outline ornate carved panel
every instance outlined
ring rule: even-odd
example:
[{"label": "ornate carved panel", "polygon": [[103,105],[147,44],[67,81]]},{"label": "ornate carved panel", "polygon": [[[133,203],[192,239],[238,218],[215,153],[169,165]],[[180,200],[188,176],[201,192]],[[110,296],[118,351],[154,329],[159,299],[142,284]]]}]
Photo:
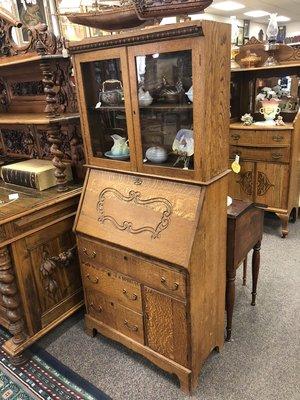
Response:
[{"label": "ornate carved panel", "polygon": [[5,111],[7,110],[8,102],[7,88],[6,87],[5,82],[2,77],[1,79],[0,77],[0,103],[1,111]]},{"label": "ornate carved panel", "polygon": [[238,183],[239,183],[243,191],[248,195],[252,195],[253,193],[253,183],[254,185],[253,178],[253,172],[251,171],[247,171],[243,173],[241,173],[240,179]]},{"label": "ornate carved panel", "polygon": [[[98,220],[101,224],[109,220],[113,225],[113,226],[122,231],[126,231],[132,234],[138,234],[143,232],[147,232],[151,233],[151,238],[155,239],[160,237],[160,233],[168,227],[172,212],[172,205],[167,199],[159,197],[155,198],[149,198],[143,199],[141,193],[133,190],[129,192],[128,196],[124,195],[114,188],[106,188],[101,191],[97,205],[97,210],[100,214]],[[138,218],[136,221],[133,221],[122,220],[122,215],[120,212],[120,218],[118,222],[112,215],[109,215],[109,203],[112,198],[118,199],[122,202],[129,203],[133,203],[139,206],[150,207],[161,210],[161,219],[158,221],[153,221],[153,226],[142,226]]]},{"label": "ornate carved panel", "polygon": [[266,174],[260,171],[258,171],[257,178],[257,195],[260,196],[264,196],[272,186],[275,186],[269,180]]},{"label": "ornate carved panel", "polygon": [[54,70],[53,78],[54,82],[58,89],[56,97],[57,102],[58,106],[60,112],[64,113],[65,112],[78,112],[77,102],[76,95],[75,86],[70,79],[71,75],[71,64],[69,61],[64,63],[57,63],[55,72]]},{"label": "ornate carved panel", "polygon": [[40,268],[40,271],[42,275],[44,283],[44,288],[49,296],[55,300],[57,292],[58,291],[59,285],[55,277],[54,272],[56,269],[69,267],[74,261],[77,254],[77,248],[75,244],[74,246],[67,250],[61,253],[57,256],[50,256],[48,248],[44,245],[43,252],[43,261]]},{"label": "ornate carved panel", "polygon": [[1,8],[0,13],[0,56],[11,56],[37,51],[38,49],[42,50],[44,54],[56,54],[62,49],[62,42],[55,37],[55,35],[47,30],[47,25],[43,23],[40,23],[34,27],[24,27],[28,29],[28,42],[22,45],[15,43],[12,36],[12,27],[19,28],[23,26],[21,22],[14,19],[14,17],[7,11]]},{"label": "ornate carved panel", "polygon": [[11,91],[13,96],[31,96],[44,95],[44,89],[43,82],[41,81],[30,81],[26,82],[15,82],[10,85]]},{"label": "ornate carved panel", "polygon": [[22,127],[24,128],[6,129],[1,129],[1,133],[4,146],[4,150],[7,155],[18,155],[31,158],[36,158],[38,155],[38,148],[35,136],[30,127]]}]

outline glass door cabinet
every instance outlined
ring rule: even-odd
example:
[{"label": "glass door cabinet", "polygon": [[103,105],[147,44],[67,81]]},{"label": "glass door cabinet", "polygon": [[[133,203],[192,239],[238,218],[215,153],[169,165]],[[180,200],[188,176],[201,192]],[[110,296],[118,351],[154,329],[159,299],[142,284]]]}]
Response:
[{"label": "glass door cabinet", "polygon": [[199,58],[197,63],[197,53],[190,39],[173,41],[171,48],[168,42],[154,43],[124,48],[97,51],[77,57],[78,78],[84,89],[82,107],[83,122],[85,129],[89,133],[86,137],[86,143],[88,163],[95,166],[136,171],[157,175],[171,176],[194,180],[201,148],[200,144],[201,134],[200,129],[195,129],[195,115],[199,117],[201,104],[199,96],[201,73]]}]

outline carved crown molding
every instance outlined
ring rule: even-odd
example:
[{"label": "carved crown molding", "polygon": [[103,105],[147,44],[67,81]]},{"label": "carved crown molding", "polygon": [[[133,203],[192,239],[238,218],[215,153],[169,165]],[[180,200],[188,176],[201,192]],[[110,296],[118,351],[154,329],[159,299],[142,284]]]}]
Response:
[{"label": "carved crown molding", "polygon": [[[51,32],[49,32],[46,24],[40,23],[34,27],[25,26],[19,21],[14,19],[12,15],[4,9],[0,7],[0,57],[9,56],[14,56],[20,54],[24,54],[33,52],[37,52],[42,55],[51,55],[60,53],[62,48],[62,42]],[[27,29],[29,40],[22,45],[18,45],[14,40],[12,36],[12,28],[16,28],[20,29],[23,28]]]},{"label": "carved crown molding", "polygon": [[105,36],[105,40],[102,39],[98,41],[85,41],[81,43],[67,43],[67,47],[72,54],[90,50],[111,48],[115,47],[130,46],[147,43],[167,40],[173,38],[184,38],[189,37],[204,36],[203,31],[201,26],[195,25],[189,26],[179,27],[172,29],[163,31],[159,31],[143,33],[132,36],[123,37],[119,37],[116,35],[111,35],[108,39]]}]

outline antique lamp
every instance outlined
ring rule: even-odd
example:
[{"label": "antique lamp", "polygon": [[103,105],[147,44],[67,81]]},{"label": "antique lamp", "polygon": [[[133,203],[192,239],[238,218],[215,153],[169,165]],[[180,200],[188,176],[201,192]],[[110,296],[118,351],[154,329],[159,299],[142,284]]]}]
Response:
[{"label": "antique lamp", "polygon": [[231,68],[234,69],[238,68],[240,67],[235,60],[235,56],[237,55],[239,51],[239,47],[237,45],[237,40],[239,33],[239,29],[238,22],[236,16],[230,16],[231,26],[231,44],[232,42],[231,51]]},{"label": "antique lamp", "polygon": [[275,14],[270,14],[270,18],[266,33],[268,38],[268,42],[265,46],[265,50],[269,53],[269,55],[263,66],[273,66],[278,64],[278,63],[275,58],[275,54],[276,50],[278,50],[279,46],[280,45],[276,43],[278,32],[277,13],[273,13]]}]

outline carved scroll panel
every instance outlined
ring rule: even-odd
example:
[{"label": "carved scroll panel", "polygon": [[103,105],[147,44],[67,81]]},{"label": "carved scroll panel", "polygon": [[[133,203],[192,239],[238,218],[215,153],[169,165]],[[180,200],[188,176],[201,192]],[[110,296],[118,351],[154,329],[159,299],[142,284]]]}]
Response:
[{"label": "carved scroll panel", "polygon": [[76,229],[78,232],[146,254],[185,266],[188,262],[196,228],[199,220],[204,188],[162,180],[136,176],[128,174],[122,174],[91,169]]}]

